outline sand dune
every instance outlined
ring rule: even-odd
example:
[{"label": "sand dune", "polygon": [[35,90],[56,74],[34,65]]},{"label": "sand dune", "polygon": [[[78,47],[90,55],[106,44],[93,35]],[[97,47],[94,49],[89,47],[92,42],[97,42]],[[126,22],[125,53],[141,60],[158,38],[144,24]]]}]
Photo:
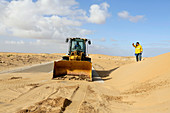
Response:
[{"label": "sand dune", "polygon": [[128,89],[141,83],[155,81],[153,80],[160,79],[161,81],[166,80],[167,80],[168,75],[170,75],[170,53],[167,53],[156,57],[150,58],[144,61],[136,63],[130,64],[123,66],[117,70],[112,73],[111,74],[110,76],[114,78],[107,83],[114,83],[116,88],[123,90]]},{"label": "sand dune", "polygon": [[0,74],[0,112],[4,112],[8,113],[15,112],[23,113],[30,112],[36,113],[41,112],[46,112],[50,113],[53,112],[57,113],[61,112],[70,113],[170,113],[170,67],[170,53],[166,53],[152,58],[146,58],[141,62],[135,62],[135,57],[121,57],[102,55],[91,55],[93,64],[94,67],[101,77],[103,79],[104,83],[82,81],[56,80],[51,80],[52,76],[52,73],[38,72],[40,73],[12,73]]},{"label": "sand dune", "polygon": [[134,102],[132,108],[129,109],[125,112],[130,113],[132,113],[132,111],[136,113],[169,113],[170,111],[170,61],[170,53],[165,54],[150,58],[144,61],[132,64],[129,64],[121,67],[112,73],[111,74],[112,79],[104,83],[118,90],[119,90],[121,95],[126,97],[124,101],[130,101]]}]

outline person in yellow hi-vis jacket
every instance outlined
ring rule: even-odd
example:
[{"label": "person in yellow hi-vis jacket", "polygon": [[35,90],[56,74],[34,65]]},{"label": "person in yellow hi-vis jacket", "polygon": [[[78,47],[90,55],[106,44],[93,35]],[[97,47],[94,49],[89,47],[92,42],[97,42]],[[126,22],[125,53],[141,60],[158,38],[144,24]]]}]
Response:
[{"label": "person in yellow hi-vis jacket", "polygon": [[143,51],[142,46],[138,43],[140,42],[136,42],[136,44],[135,46],[133,42],[132,46],[135,47],[135,53],[137,63],[139,61],[141,61],[142,57],[142,53]]}]

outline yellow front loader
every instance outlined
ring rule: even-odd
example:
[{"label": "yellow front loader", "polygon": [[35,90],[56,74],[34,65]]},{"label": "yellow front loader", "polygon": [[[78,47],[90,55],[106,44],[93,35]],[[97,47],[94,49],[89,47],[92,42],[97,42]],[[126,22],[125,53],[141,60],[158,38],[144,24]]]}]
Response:
[{"label": "yellow front loader", "polygon": [[66,42],[70,42],[69,51],[68,55],[63,56],[63,59],[60,61],[55,61],[54,63],[53,78],[62,77],[60,76],[68,75],[79,76],[84,78],[84,76],[87,80],[92,81],[92,67],[91,58],[87,56],[86,49],[86,42],[88,42],[88,44],[91,44],[91,41],[87,39],[81,38],[68,38],[67,37]]}]

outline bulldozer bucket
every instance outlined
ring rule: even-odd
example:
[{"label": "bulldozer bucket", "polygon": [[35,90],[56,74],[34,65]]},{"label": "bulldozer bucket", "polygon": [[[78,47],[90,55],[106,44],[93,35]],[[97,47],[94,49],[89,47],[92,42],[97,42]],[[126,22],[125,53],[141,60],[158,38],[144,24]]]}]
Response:
[{"label": "bulldozer bucket", "polygon": [[66,61],[62,60],[64,61],[54,61],[54,64],[53,77],[54,78],[60,77],[64,75],[73,75],[84,76],[90,81],[92,81],[92,63],[88,61]]}]

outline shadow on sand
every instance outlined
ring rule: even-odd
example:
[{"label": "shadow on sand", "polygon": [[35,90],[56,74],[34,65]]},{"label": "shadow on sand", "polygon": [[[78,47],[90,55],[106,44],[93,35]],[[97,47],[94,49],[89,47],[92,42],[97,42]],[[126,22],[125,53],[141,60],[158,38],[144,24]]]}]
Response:
[{"label": "shadow on sand", "polygon": [[112,79],[112,77],[109,77],[112,72],[119,68],[120,67],[115,67],[117,68],[114,68],[110,70],[100,71],[102,70],[98,71],[100,70],[96,70],[96,71],[98,74],[102,79],[104,81]]}]

